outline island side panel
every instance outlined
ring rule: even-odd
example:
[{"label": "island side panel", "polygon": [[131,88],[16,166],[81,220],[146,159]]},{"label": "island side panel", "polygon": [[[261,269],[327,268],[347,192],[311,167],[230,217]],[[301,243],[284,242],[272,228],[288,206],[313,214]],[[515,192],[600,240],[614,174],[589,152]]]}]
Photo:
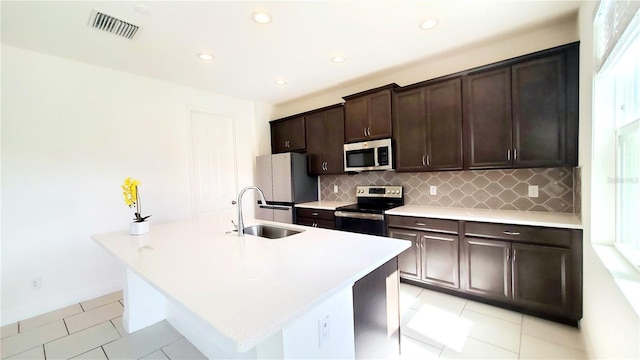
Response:
[{"label": "island side panel", "polygon": [[131,333],[156,323],[165,319],[165,310],[166,298],[132,270],[127,266],[123,292],[124,303],[123,324],[125,331]]},{"label": "island side panel", "polygon": [[397,256],[356,282],[353,287],[354,317],[355,347],[355,359],[363,359],[396,358],[400,352],[400,320],[399,297],[399,277]]}]

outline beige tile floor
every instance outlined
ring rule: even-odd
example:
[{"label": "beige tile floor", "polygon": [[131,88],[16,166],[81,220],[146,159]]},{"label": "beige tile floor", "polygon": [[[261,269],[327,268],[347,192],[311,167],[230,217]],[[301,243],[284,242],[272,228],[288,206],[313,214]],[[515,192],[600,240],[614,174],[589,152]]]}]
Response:
[{"label": "beige tile floor", "polygon": [[[582,336],[578,329],[491,306],[431,291],[406,284],[401,284],[400,295],[402,317],[401,332],[402,359],[581,359],[586,358]],[[165,321],[156,324],[131,334],[126,334],[122,326],[122,292],[117,292],[12,324],[1,327],[1,359],[206,359],[201,353]]]},{"label": "beige tile floor", "polygon": [[165,321],[160,322],[128,335],[124,330],[122,324],[123,305],[122,292],[117,292],[2,327],[0,331],[1,337],[0,350],[2,359],[119,359],[206,359],[195,347]]},{"label": "beige tile floor", "polygon": [[402,283],[400,289],[401,321],[401,359],[433,359],[437,358],[454,359],[587,359],[581,331],[575,328],[500,308],[443,294]]}]

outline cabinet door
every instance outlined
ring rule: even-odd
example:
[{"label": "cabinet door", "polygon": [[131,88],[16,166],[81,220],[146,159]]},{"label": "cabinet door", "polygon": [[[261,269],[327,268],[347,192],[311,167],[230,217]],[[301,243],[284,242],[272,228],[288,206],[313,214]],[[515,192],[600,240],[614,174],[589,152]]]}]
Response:
[{"label": "cabinet door", "polygon": [[465,132],[465,162],[468,169],[483,168],[506,168],[511,167],[512,136],[511,117],[511,92],[510,67],[484,72],[464,77],[463,89],[464,121],[466,125]]},{"label": "cabinet door", "polygon": [[394,110],[395,114],[394,121],[394,145],[395,165],[396,171],[424,171],[426,158],[425,115],[425,100],[423,87],[409,91],[396,93],[394,99],[395,105]]},{"label": "cabinet door", "polygon": [[427,156],[426,163],[429,170],[445,170],[462,169],[463,165],[462,146],[462,100],[461,79],[456,79],[425,87],[426,113],[426,138]]},{"label": "cabinet door", "polygon": [[271,139],[272,153],[280,153],[289,151],[290,150],[286,147],[288,138],[288,125],[286,121],[271,123]]},{"label": "cabinet door", "polygon": [[392,103],[391,90],[386,89],[368,96],[369,105],[368,106],[369,125],[368,139],[378,139],[391,137],[392,133]]},{"label": "cabinet door", "polygon": [[514,134],[514,167],[524,167],[557,166],[566,164],[566,132],[567,122],[566,97],[565,54],[561,54],[539,59],[512,66],[512,103]]},{"label": "cabinet door", "polygon": [[569,314],[571,305],[570,286],[569,282],[572,278],[571,269],[571,251],[568,249],[545,246],[513,243],[512,248],[513,280],[513,301],[518,304],[534,310],[542,311],[546,313]]},{"label": "cabinet door", "polygon": [[450,235],[426,232],[421,233],[421,254],[422,266],[421,279],[428,283],[458,289],[459,285],[459,239],[457,235]]},{"label": "cabinet door", "polygon": [[344,174],[344,110],[342,107],[339,108],[328,110],[325,115],[325,119],[324,123],[325,127],[324,138],[325,139],[324,148],[325,170],[322,174]]},{"label": "cabinet door", "polygon": [[398,256],[398,268],[402,277],[417,279],[420,277],[419,270],[420,272],[420,254],[418,246],[420,239],[420,232],[393,228],[388,228],[388,237],[411,241],[411,247],[406,250]]},{"label": "cabinet door", "polygon": [[368,111],[369,113],[368,99],[366,96],[345,100],[345,142],[347,143],[367,140],[366,129],[369,125]]},{"label": "cabinet door", "polygon": [[510,242],[483,239],[470,237],[465,237],[463,241],[462,262],[461,269],[463,273],[462,287],[464,291],[489,298],[503,301],[507,301],[511,299],[511,287]]},{"label": "cabinet door", "polygon": [[308,174],[318,175],[322,175],[324,171],[323,166],[325,159],[325,125],[324,113],[320,112],[306,116],[307,145],[308,169]]},{"label": "cabinet door", "polygon": [[288,137],[289,135],[288,151],[298,151],[305,150],[306,146],[305,133],[305,117],[299,117],[287,121],[288,125]]}]

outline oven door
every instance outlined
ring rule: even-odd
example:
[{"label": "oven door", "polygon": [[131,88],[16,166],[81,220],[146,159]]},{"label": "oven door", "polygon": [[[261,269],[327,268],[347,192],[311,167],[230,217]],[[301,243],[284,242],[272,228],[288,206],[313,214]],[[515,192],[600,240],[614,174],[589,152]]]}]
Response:
[{"label": "oven door", "polygon": [[384,220],[384,215],[380,214],[341,211],[337,211],[334,213],[335,217],[336,229],[344,231],[381,236],[385,236],[386,232],[386,224]]}]

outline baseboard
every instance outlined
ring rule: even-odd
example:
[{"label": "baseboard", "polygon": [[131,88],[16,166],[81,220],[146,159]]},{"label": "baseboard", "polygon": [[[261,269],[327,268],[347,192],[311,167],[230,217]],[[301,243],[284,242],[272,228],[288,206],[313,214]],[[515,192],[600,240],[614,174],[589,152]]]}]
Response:
[{"label": "baseboard", "polygon": [[37,302],[21,306],[17,308],[2,312],[0,322],[0,326],[4,326],[52,311],[57,310],[75,304],[124,289],[122,280],[118,280],[91,287],[60,295],[56,297],[50,297],[44,298]]}]

